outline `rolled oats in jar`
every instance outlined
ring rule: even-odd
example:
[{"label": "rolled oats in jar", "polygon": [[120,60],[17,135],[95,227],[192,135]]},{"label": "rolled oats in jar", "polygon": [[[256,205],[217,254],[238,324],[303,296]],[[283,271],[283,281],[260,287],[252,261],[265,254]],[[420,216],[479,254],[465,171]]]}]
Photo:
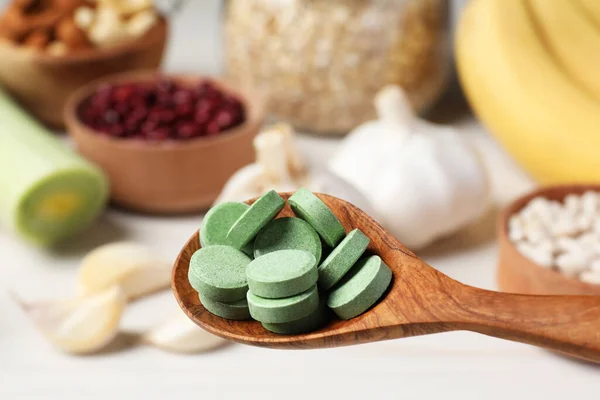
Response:
[{"label": "rolled oats in jar", "polygon": [[226,73],[230,79],[239,84],[255,88],[266,96],[268,109],[272,116],[289,121],[298,128],[318,133],[343,134],[359,124],[375,117],[375,111],[372,105],[373,95],[386,84],[398,84],[406,90],[415,109],[422,112],[432,105],[444,91],[449,74],[448,17],[447,0],[228,0],[226,7],[225,34],[226,45],[225,60]]}]

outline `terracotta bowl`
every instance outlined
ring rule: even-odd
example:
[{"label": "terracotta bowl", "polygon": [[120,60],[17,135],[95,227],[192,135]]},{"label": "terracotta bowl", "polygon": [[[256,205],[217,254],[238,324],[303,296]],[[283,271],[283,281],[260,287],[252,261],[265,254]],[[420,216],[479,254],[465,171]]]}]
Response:
[{"label": "terracotta bowl", "polygon": [[498,223],[498,237],[500,245],[499,258],[497,273],[497,281],[500,290],[507,292],[529,294],[569,294],[600,295],[600,286],[582,282],[577,279],[566,276],[558,272],[538,265],[522,255],[508,238],[508,221],[511,215],[519,211],[535,197],[543,196],[551,200],[561,201],[569,194],[581,194],[589,190],[600,191],[600,185],[574,185],[570,186],[557,186],[542,188],[526,195],[518,199],[511,204],[501,213]]},{"label": "terracotta bowl", "polygon": [[243,124],[209,138],[202,137],[192,140],[155,143],[131,139],[116,139],[99,134],[81,122],[77,112],[81,104],[94,93],[100,83],[147,82],[157,80],[158,73],[151,71],[138,71],[109,77],[82,87],[70,98],[65,109],[65,118],[69,133],[73,138],[80,153],[103,168],[110,180],[112,201],[122,207],[149,213],[185,213],[205,210],[210,207],[231,175],[242,167],[254,161],[253,140],[262,125],[264,116],[262,101],[248,92],[232,87],[217,79],[182,75],[165,75],[181,84],[197,85],[204,79],[209,79],[222,90],[236,95],[244,105],[247,117]]},{"label": "terracotta bowl", "polygon": [[162,61],[168,35],[167,22],[164,18],[143,37],[138,40],[102,50],[92,50],[59,57],[45,54],[31,49],[16,45],[4,39],[0,41],[0,84],[4,87],[33,115],[50,127],[60,129],[64,127],[63,109],[69,96],[77,89],[83,85],[104,76],[121,72],[142,69],[157,69]]}]

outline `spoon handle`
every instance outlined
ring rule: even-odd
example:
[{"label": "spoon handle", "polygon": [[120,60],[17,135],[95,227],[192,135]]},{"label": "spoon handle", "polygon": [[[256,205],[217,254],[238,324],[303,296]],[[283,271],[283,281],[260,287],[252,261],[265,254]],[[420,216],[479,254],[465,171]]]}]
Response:
[{"label": "spoon handle", "polygon": [[467,330],[487,335],[542,347],[592,361],[600,363],[600,296],[542,296],[514,294],[495,292],[464,286],[459,301],[455,303],[458,307],[461,320],[454,323],[456,329]]}]

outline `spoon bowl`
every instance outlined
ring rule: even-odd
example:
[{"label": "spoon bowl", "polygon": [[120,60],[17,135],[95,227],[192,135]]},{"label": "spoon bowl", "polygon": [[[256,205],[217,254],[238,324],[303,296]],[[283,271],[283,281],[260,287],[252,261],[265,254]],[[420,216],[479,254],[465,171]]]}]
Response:
[{"label": "spoon bowl", "polygon": [[[195,233],[186,244],[175,262],[172,278],[173,290],[178,303],[191,320],[204,329],[218,336],[249,345],[273,348],[301,349],[335,347],[458,330],[466,330],[547,348],[591,361],[600,362],[600,296],[542,296],[499,293],[476,288],[459,283],[426,264],[369,216],[354,205],[329,195],[316,194],[335,213],[347,232],[356,228],[362,230],[371,240],[368,251],[379,256],[392,270],[393,278],[389,288],[376,305],[362,315],[346,321],[334,319],[318,331],[297,335],[280,335],[269,332],[256,321],[231,321],[213,315],[202,306],[197,293],[188,282],[189,259],[200,247],[199,234]],[[287,203],[278,217],[295,215]],[[286,201],[293,193],[279,193]],[[246,202],[251,205],[255,199]]]}]

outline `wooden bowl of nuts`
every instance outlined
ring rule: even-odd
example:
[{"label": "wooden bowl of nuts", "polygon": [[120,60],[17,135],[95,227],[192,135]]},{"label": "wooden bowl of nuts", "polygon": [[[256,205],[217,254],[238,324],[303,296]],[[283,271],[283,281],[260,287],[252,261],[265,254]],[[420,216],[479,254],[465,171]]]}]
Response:
[{"label": "wooden bowl of nuts", "polygon": [[262,99],[253,94],[214,78],[180,75],[163,75],[154,71],[137,71],[108,77],[80,88],[68,101],[65,111],[68,131],[74,140],[80,153],[103,169],[109,177],[113,202],[126,208],[144,212],[165,214],[194,212],[207,209],[214,201],[231,175],[242,167],[254,161],[253,140],[262,125],[264,114]]},{"label": "wooden bowl of nuts", "polygon": [[33,115],[52,128],[64,128],[63,109],[69,95],[82,85],[106,75],[132,70],[158,68],[161,64],[168,36],[168,21],[154,8],[151,0],[99,0],[95,2],[84,0],[13,0],[0,17],[0,83]]},{"label": "wooden bowl of nuts", "polygon": [[530,294],[571,294],[600,295],[600,185],[546,186],[516,200],[505,209],[499,218],[498,235],[500,246],[497,276],[498,285],[501,290],[508,292]]}]

